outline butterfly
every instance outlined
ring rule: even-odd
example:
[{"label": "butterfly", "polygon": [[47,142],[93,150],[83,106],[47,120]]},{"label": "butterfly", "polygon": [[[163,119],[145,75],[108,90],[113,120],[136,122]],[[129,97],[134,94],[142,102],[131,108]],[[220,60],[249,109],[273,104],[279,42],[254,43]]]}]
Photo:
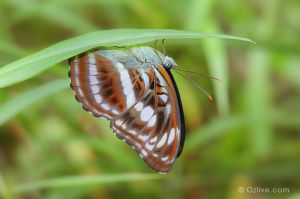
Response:
[{"label": "butterfly", "polygon": [[81,104],[84,109],[95,116],[110,120],[110,126],[115,135],[133,147],[149,167],[160,173],[167,173],[173,166],[175,161],[180,155],[183,149],[185,137],[185,124],[183,110],[181,101],[177,86],[170,70],[177,66],[176,62],[170,57],[158,51],[154,48],[143,46],[145,47],[125,48],[103,48],[86,52],[69,59],[70,70],[68,75],[71,79],[71,87],[75,93],[75,97]]}]

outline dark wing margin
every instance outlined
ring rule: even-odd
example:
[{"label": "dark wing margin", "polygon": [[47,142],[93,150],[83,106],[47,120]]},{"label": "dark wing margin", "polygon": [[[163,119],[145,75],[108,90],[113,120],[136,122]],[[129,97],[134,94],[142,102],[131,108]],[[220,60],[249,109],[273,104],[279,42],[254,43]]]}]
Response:
[{"label": "dark wing margin", "polygon": [[183,108],[179,92],[177,85],[173,76],[170,70],[166,69],[168,70],[166,70],[171,80],[175,90],[176,96],[178,103],[179,110],[180,114],[181,126],[180,125],[181,131],[181,135],[179,151],[178,150],[177,159],[180,156],[183,150],[185,139],[185,135],[186,131],[185,126],[185,120],[184,115]]}]

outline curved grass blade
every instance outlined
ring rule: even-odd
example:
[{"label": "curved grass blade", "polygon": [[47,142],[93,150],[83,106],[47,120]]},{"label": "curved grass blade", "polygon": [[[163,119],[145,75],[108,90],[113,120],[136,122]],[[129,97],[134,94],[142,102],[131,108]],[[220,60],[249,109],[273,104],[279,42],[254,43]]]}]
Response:
[{"label": "curved grass blade", "polygon": [[53,188],[70,187],[74,188],[74,186],[87,186],[103,184],[112,183],[116,183],[132,181],[147,180],[153,180],[162,178],[163,175],[155,174],[145,174],[133,173],[130,173],[126,174],[111,174],[96,176],[86,176],[70,177],[66,177],[46,180],[23,184],[18,186],[14,188],[13,189],[14,192],[24,192],[28,191],[41,189],[46,188]]},{"label": "curved grass blade", "polygon": [[68,79],[61,79],[63,80],[58,80],[48,83],[37,88],[32,89],[23,93],[8,101],[0,106],[0,125],[1,125],[10,119],[26,107],[43,98],[50,95],[65,89],[69,88],[69,84],[70,80]]},{"label": "curved grass blade", "polygon": [[115,29],[113,30],[106,30],[93,32],[76,37],[60,42],[38,52],[18,60],[5,66],[0,69],[0,88],[15,84],[30,78],[40,73],[51,66],[87,50],[101,46],[125,46],[132,45],[152,41],[158,39],[162,39],[197,38],[212,38],[231,39],[247,41],[255,43],[249,39],[245,38],[232,36],[215,34],[209,34],[186,31],[163,29]]}]

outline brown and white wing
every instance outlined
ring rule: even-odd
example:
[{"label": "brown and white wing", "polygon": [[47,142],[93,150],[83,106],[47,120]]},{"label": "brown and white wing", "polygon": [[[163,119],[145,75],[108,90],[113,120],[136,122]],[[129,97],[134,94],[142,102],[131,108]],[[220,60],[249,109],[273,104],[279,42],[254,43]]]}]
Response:
[{"label": "brown and white wing", "polygon": [[150,167],[159,172],[164,173],[168,171],[173,165],[176,158],[180,155],[184,141],[184,121],[181,103],[177,88],[172,75],[161,66],[155,69],[155,76],[150,87],[144,95],[142,99],[137,103],[123,115],[116,119],[111,121],[111,127],[116,135],[118,137],[126,142],[133,147]]},{"label": "brown and white wing", "polygon": [[80,102],[85,110],[97,117],[102,117],[111,120],[118,117],[126,112],[134,105],[143,98],[154,78],[154,71],[152,67],[149,67],[147,73],[143,71],[131,69],[125,65],[119,62],[115,62],[102,55],[100,51],[90,53],[84,53],[69,60],[70,69],[69,76],[71,79],[71,88],[74,90],[76,99]]}]

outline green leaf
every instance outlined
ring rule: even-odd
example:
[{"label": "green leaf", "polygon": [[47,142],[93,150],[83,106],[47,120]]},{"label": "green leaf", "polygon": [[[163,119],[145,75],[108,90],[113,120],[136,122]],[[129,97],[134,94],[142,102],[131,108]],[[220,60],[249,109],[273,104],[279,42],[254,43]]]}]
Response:
[{"label": "green leaf", "polygon": [[162,29],[115,29],[113,30],[106,30],[93,32],[76,37],[60,42],[38,52],[18,60],[5,66],[0,69],[0,88],[15,84],[30,78],[40,73],[51,66],[87,50],[101,46],[120,46],[137,44],[152,41],[156,39],[187,38],[214,38],[231,39],[242,40],[255,43],[249,39],[240,37],[231,36],[215,34],[209,34],[186,31]]},{"label": "green leaf", "polygon": [[0,106],[0,126],[19,112],[28,106],[39,100],[52,94],[60,91],[69,87],[69,84],[70,80],[68,79],[64,79],[62,80],[58,80],[48,83],[37,88],[32,89],[23,93],[8,101]]},{"label": "green leaf", "polygon": [[68,177],[60,178],[34,182],[21,185],[18,186],[12,189],[16,192],[23,192],[40,189],[45,188],[53,188],[66,187],[70,187],[74,188],[74,186],[87,186],[103,184],[112,183],[126,182],[130,181],[147,180],[153,180],[158,179],[163,177],[163,175],[155,174],[145,174],[133,173],[130,173],[126,174],[111,174],[96,176],[88,176]]}]

